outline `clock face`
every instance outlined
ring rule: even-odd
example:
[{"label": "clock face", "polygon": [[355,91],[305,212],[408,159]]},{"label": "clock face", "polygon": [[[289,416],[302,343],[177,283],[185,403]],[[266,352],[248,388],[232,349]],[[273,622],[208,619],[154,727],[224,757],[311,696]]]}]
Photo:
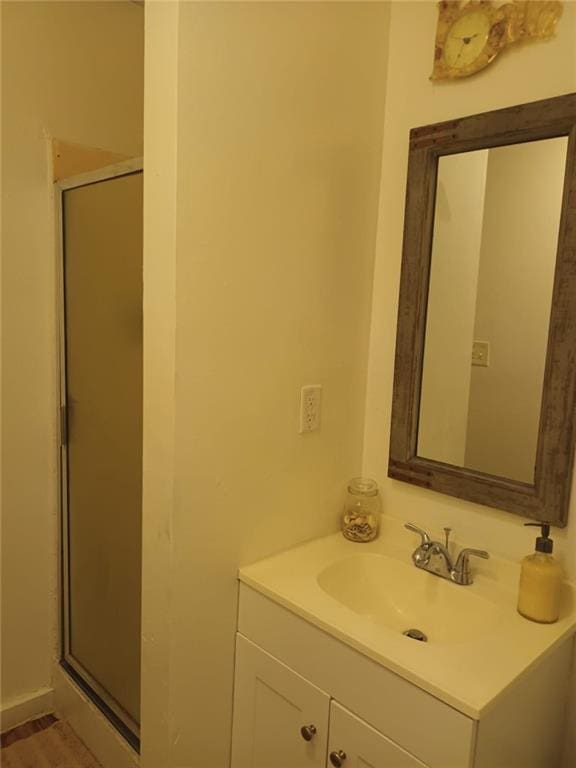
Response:
[{"label": "clock face", "polygon": [[507,46],[535,39],[548,39],[554,35],[555,27],[562,12],[562,3],[558,0],[531,0],[527,2],[499,0],[441,0],[438,5],[438,18],[435,41],[432,80],[455,79],[469,76],[488,66]]},{"label": "clock face", "polygon": [[482,53],[488,40],[490,32],[490,20],[487,14],[480,10],[474,10],[458,18],[450,28],[445,41],[444,52],[444,59],[447,66],[457,70],[464,69],[472,64]]}]

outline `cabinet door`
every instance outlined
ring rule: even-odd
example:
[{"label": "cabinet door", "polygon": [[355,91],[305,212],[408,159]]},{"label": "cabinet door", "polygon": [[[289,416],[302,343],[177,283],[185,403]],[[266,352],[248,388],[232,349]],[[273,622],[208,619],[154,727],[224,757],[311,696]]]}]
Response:
[{"label": "cabinet door", "polygon": [[414,757],[393,742],[332,700],[330,711],[330,727],[329,752],[326,765],[330,768],[340,765],[344,768],[426,768],[425,764]]},{"label": "cabinet door", "polygon": [[[330,700],[328,695],[242,636],[237,634],[232,751],[232,768],[323,768],[325,764]],[[310,729],[302,734],[303,727]]]}]

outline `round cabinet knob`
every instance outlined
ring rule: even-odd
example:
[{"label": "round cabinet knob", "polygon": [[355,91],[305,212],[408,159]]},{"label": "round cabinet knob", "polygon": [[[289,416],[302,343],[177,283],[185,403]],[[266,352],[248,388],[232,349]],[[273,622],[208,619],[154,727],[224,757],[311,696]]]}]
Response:
[{"label": "round cabinet knob", "polygon": [[309,742],[313,739],[317,732],[317,728],[313,725],[309,725],[307,726],[303,726],[300,730],[301,735],[304,740]]},{"label": "round cabinet knob", "polygon": [[329,756],[331,764],[336,768],[341,768],[341,767],[346,759],[346,753],[341,750],[331,752]]}]

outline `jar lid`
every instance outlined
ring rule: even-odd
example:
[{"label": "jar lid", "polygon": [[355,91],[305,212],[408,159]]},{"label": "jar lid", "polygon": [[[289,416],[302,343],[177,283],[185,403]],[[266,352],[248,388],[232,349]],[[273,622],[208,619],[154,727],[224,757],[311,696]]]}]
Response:
[{"label": "jar lid", "polygon": [[349,482],[348,489],[349,492],[356,495],[373,496],[378,495],[378,486],[375,480],[368,478],[358,477],[353,479]]}]

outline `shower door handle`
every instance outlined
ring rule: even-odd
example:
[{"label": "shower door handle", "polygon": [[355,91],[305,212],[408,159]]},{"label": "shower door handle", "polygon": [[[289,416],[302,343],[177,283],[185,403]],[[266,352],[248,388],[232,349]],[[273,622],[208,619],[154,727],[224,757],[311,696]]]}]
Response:
[{"label": "shower door handle", "polygon": [[66,404],[62,404],[60,407],[60,443],[61,447],[65,447],[68,442],[68,409]]}]

